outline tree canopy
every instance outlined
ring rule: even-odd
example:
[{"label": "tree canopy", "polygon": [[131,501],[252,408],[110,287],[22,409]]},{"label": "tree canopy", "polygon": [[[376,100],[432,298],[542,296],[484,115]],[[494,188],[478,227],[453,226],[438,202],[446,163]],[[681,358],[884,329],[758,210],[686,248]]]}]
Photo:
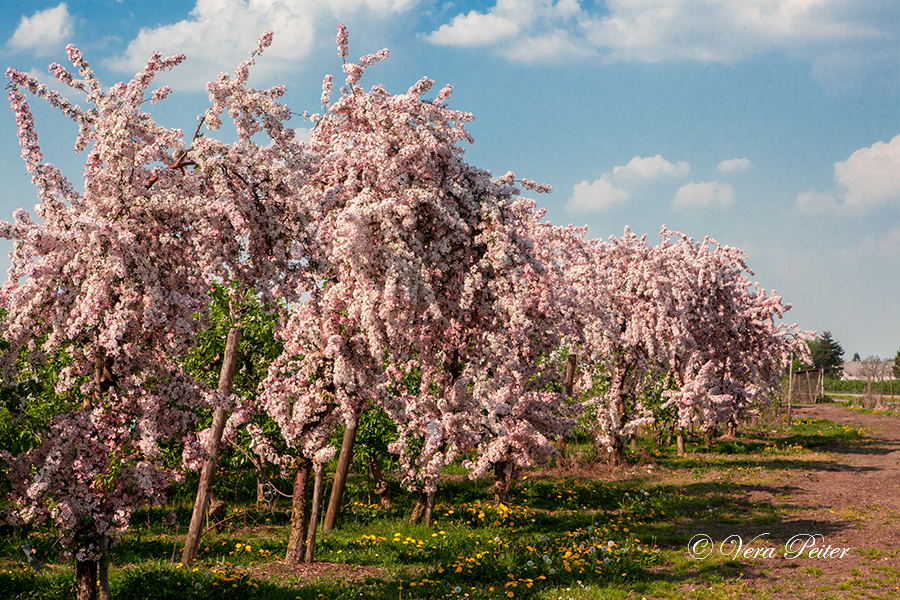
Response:
[{"label": "tree canopy", "polygon": [[824,371],[826,377],[833,378],[840,378],[843,371],[843,359],[844,351],[840,343],[833,339],[830,331],[825,331],[821,336],[815,339],[807,341],[814,366]]}]

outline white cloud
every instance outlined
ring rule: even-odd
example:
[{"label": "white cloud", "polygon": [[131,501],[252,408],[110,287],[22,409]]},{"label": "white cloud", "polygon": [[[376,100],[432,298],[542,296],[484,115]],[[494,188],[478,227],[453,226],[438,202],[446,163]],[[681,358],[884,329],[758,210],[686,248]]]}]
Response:
[{"label": "white cloud", "polygon": [[467,15],[460,14],[425,38],[433,44],[462,47],[493,46],[503,55],[510,60],[523,63],[552,62],[575,56],[581,57],[595,54],[595,50],[587,46],[581,36],[575,35],[579,20],[585,16],[578,0],[559,0],[554,3],[550,0],[497,0],[496,4],[485,13],[470,11]]},{"label": "white cloud", "polygon": [[[707,62],[729,62],[776,49],[786,49],[804,56],[816,65],[814,74],[830,85],[842,76],[830,72],[833,68],[848,76],[855,72],[843,63],[864,64],[875,56],[882,66],[890,68],[900,46],[900,29],[890,5],[897,0],[872,0],[865,2],[826,0],[617,0],[593,3],[565,0],[498,0],[488,11],[460,14],[427,37],[432,43],[465,47],[492,45],[500,55],[519,62],[533,62],[599,55],[609,62],[628,61],[655,63],[676,60]],[[527,45],[526,40],[554,40],[558,43]],[[489,29],[490,23],[504,24],[498,31]],[[821,61],[824,55],[828,56],[825,66]],[[860,41],[866,44],[860,53]]]},{"label": "white cloud", "polygon": [[166,83],[174,87],[202,89],[222,71],[229,72],[256,47],[258,36],[266,30],[275,31],[274,41],[253,71],[261,76],[295,69],[310,52],[319,30],[318,25],[320,21],[329,23],[320,34],[333,40],[336,22],[353,11],[365,10],[377,17],[385,17],[413,6],[419,0],[334,0],[326,4],[309,0],[198,0],[187,19],[173,23],[142,29],[130,43],[122,56],[109,62],[109,66],[117,71],[133,73],[141,69],[152,52],[159,51],[166,55],[185,53],[189,59],[166,77]]},{"label": "white cloud", "polygon": [[39,11],[30,17],[22,17],[16,30],[7,42],[7,46],[15,50],[29,50],[40,55],[61,51],[66,44],[70,43],[73,29],[72,18],[65,3],[62,3],[55,7]]},{"label": "white cloud", "polygon": [[743,158],[738,158],[734,159],[730,159],[721,161],[716,169],[722,173],[730,173],[743,172],[748,170],[752,167],[752,163],[749,159]]},{"label": "white cloud", "polygon": [[857,150],[845,161],[834,163],[834,180],[848,191],[843,196],[845,205],[861,208],[866,208],[900,200],[900,134],[887,143],[877,142],[870,147]]},{"label": "white cloud", "polygon": [[678,189],[673,200],[673,208],[678,209],[703,208],[726,207],[732,204],[734,200],[734,191],[729,183],[710,182],[688,183]]},{"label": "white cloud", "polygon": [[567,208],[572,212],[582,212],[603,211],[624,203],[629,200],[634,190],[639,189],[645,192],[647,184],[667,178],[683,178],[690,172],[690,166],[686,161],[670,162],[660,155],[649,157],[635,157],[623,166],[616,166],[610,173],[606,173],[592,183],[585,180],[574,187],[574,194],[567,204]]},{"label": "white cloud", "polygon": [[867,22],[848,9],[827,0],[743,0],[737,3],[730,0],[689,0],[678,2],[663,0],[608,0],[607,7],[609,14],[601,17],[591,16],[582,23],[586,38],[594,45],[608,50],[612,59],[645,62],[660,62],[675,59],[686,59],[704,62],[729,62],[769,49],[807,44],[839,42],[877,37],[881,32],[876,22]]},{"label": "white cloud", "polygon": [[532,37],[518,36],[505,48],[500,53],[511,61],[528,64],[540,62],[558,62],[566,58],[579,57],[585,57],[595,54],[593,50],[577,43],[566,31],[557,29],[548,33]]},{"label": "white cloud", "polygon": [[474,47],[490,45],[515,34],[518,32],[518,25],[514,22],[496,14],[482,14],[473,10],[467,15],[459,15],[453,18],[449,25],[445,24],[426,38],[433,44],[460,47]]},{"label": "white cloud", "polygon": [[675,177],[685,177],[689,173],[690,167],[688,163],[684,161],[680,161],[674,164],[668,161],[660,155],[656,155],[652,157],[641,158],[636,156],[626,166],[616,166],[612,173],[620,177],[627,178],[654,179],[666,176]]},{"label": "white cloud", "polygon": [[900,203],[900,134],[888,142],[876,142],[872,146],[856,150],[847,160],[834,163],[834,173],[835,189],[822,193],[808,191],[798,195],[797,206],[800,210],[815,211],[851,210],[862,211],[893,203]]},{"label": "white cloud", "polygon": [[567,207],[570,212],[590,212],[607,210],[628,200],[629,194],[625,190],[615,187],[609,180],[607,175],[591,183],[586,180],[574,185],[574,195],[568,202]]}]

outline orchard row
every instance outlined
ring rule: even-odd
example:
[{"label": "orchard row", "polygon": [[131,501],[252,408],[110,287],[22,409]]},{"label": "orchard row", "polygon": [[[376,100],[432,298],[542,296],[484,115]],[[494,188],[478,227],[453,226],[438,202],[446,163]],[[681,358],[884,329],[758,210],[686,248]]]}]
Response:
[{"label": "orchard row", "polygon": [[[32,443],[4,454],[18,520],[54,523],[63,547],[76,557],[80,597],[90,597],[98,569],[104,586],[103,555],[139,505],[164,502],[165,491],[186,468],[204,467],[192,531],[198,537],[220,444],[243,427],[256,455],[296,475],[294,519],[287,559],[299,561],[308,533],[307,484],[336,453],[328,439],[339,425],[353,431],[363,411],[378,409],[391,419],[398,435],[390,447],[401,467],[402,484],[432,499],[444,466],[463,459],[474,478],[493,470],[502,491],[517,469],[546,462],[579,418],[586,422],[615,461],[635,428],[662,419],[678,429],[698,414],[707,430],[730,425],[766,404],[792,351],[806,352],[799,330],[777,323],[790,306],[751,283],[743,252],[706,239],[699,243],[663,228],[658,246],[629,232],[608,241],[587,239],[584,228],[553,226],[519,188],[548,193],[550,188],[508,173],[498,179],[462,160],[472,115],[448,108],[450,85],[428,98],[433,83],[425,77],[403,94],[358,85],[366,69],[389,55],[386,50],[349,62],[346,29],[340,26],[337,41],[346,79],[335,101],[333,77],[323,80],[323,114],[303,115],[314,123],[310,142],[299,141],[287,124],[294,114],[281,102],[285,88],[255,89],[247,86],[250,69],[272,40],[267,32],[249,59],[207,86],[211,103],[192,137],[160,125],[143,108],[168,96],[167,86],[149,92],[153,79],[185,58],[153,56],[133,80],[104,90],[78,49],[67,48],[77,74],[51,64],[50,73],[86,98],[85,110],[21,71],[7,71],[23,157],[39,194],[38,221],[20,209],[13,223],[0,223],[0,235],[15,242],[9,279],[2,289],[3,384],[13,387],[49,364],[62,406]],[[81,194],[55,166],[45,162],[25,92],[48,101],[80,125],[74,149],[87,154]],[[276,321],[280,349],[257,388],[239,394],[231,387],[242,331],[251,325],[251,306],[259,306]],[[229,325],[218,390],[184,367],[202,332],[209,330],[212,290],[227,290],[224,318]],[[196,413],[207,407],[215,410],[212,428],[197,431]],[[237,139],[229,143],[216,137],[224,118],[233,124]],[[172,447],[184,454],[180,465],[170,461]]]}]

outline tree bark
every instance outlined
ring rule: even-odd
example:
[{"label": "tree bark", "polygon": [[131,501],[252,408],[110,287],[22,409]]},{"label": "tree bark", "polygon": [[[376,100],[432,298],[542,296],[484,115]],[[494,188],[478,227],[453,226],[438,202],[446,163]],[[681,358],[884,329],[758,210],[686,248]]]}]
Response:
[{"label": "tree bark", "polygon": [[[76,576],[77,596],[78,600],[109,600],[108,559],[108,537],[102,536],[98,541],[101,554],[100,560],[76,561]],[[102,401],[103,393],[111,387],[112,376],[111,371],[112,361],[107,357],[104,349],[100,348],[95,355],[93,376],[94,384],[93,394],[85,396],[82,402],[82,410],[91,410],[94,404]]]},{"label": "tree bark", "polygon": [[352,453],[358,427],[359,420],[358,415],[353,423],[345,428],[342,444],[326,515],[323,525],[323,530],[327,532],[335,528],[352,459]]},{"label": "tree bark", "polygon": [[425,526],[430,528],[432,526],[433,518],[433,512],[435,504],[436,495],[436,491],[432,491],[427,493],[426,497],[425,520]]},{"label": "tree bark", "polygon": [[408,521],[409,524],[415,524],[421,522],[425,512],[428,499],[428,494],[425,492],[421,492],[414,507],[411,515]]},{"label": "tree bark", "polygon": [[[226,421],[226,415],[223,407],[219,406],[215,409],[207,451],[207,457],[203,464],[192,516],[183,553],[181,562],[186,565],[195,560],[202,532],[204,519],[209,502],[210,491],[217,467],[219,446],[221,441]],[[224,358],[220,373],[218,392],[223,395],[229,395],[231,391],[236,364],[240,340],[241,330],[233,326],[228,333]]]},{"label": "tree bark", "polygon": [[98,562],[98,579],[99,589],[98,600],[110,600],[109,573],[109,553],[108,549],[109,541],[109,537],[105,535],[101,537],[99,546],[102,553],[101,557]]},{"label": "tree bark", "polygon": [[684,428],[679,428],[677,433],[676,446],[676,452],[678,456],[684,456],[686,453],[685,447],[684,432]]},{"label": "tree bark", "polygon": [[309,494],[309,480],[313,463],[309,459],[301,458],[298,463],[293,491],[291,522],[287,550],[285,556],[285,563],[294,566],[299,565],[305,558],[304,550],[308,532],[310,517]]},{"label": "tree bark", "polygon": [[[572,398],[573,392],[574,379],[577,365],[577,354],[570,353],[567,358],[564,388],[565,395],[569,398]],[[556,448],[559,454],[558,463],[561,467],[567,463],[567,439],[566,435],[562,435],[557,439]]]},{"label": "tree bark", "polygon": [[615,437],[612,444],[612,449],[609,453],[609,460],[610,464],[616,466],[624,464],[625,462],[624,444],[622,440],[617,437]]},{"label": "tree bark", "polygon": [[727,436],[732,437],[736,437],[737,431],[737,422],[732,418],[726,423],[726,432]]},{"label": "tree bark", "polygon": [[77,600],[97,600],[98,594],[97,578],[98,572],[98,565],[96,560],[83,560],[76,562],[76,574]]},{"label": "tree bark", "polygon": [[315,551],[317,523],[320,517],[321,509],[322,490],[324,477],[325,466],[321,464],[317,464],[315,468],[315,478],[311,513],[308,530],[306,549],[305,562],[310,565],[313,562]]},{"label": "tree bark", "polygon": [[515,475],[515,466],[512,462],[507,460],[494,464],[494,486],[495,484],[494,496],[496,501],[504,504],[508,503],[509,491],[512,485]]},{"label": "tree bark", "polygon": [[265,496],[265,482],[259,473],[257,474],[256,481],[256,504],[258,509],[260,509],[267,504],[267,500]]},{"label": "tree bark", "polygon": [[389,511],[392,507],[392,502],[390,482],[384,476],[378,464],[377,460],[374,456],[370,456],[370,468],[374,482],[374,490],[380,501],[382,508]]}]

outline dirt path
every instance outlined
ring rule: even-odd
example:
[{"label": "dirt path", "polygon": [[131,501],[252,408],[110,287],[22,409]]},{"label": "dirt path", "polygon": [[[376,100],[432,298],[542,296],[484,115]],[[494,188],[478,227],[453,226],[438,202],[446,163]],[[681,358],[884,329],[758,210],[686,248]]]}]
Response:
[{"label": "dirt path", "polygon": [[[796,419],[823,419],[839,424],[864,428],[865,441],[851,446],[819,449],[812,460],[803,461],[803,469],[786,469],[780,473],[774,485],[752,486],[747,492],[748,501],[776,504],[782,517],[778,522],[764,526],[747,526],[746,531],[733,531],[746,539],[767,531],[769,543],[776,550],[773,557],[752,559],[741,558],[737,561],[743,574],[734,588],[736,598],[750,597],[775,600],[801,598],[873,598],[900,599],[900,418],[876,414],[862,414],[834,404],[799,406],[794,414]],[[799,550],[805,541],[815,542],[815,547],[828,550],[833,557],[821,558],[809,547],[790,560],[785,544],[794,536],[800,536],[795,549]],[[692,597],[705,597],[691,592]]]}]

